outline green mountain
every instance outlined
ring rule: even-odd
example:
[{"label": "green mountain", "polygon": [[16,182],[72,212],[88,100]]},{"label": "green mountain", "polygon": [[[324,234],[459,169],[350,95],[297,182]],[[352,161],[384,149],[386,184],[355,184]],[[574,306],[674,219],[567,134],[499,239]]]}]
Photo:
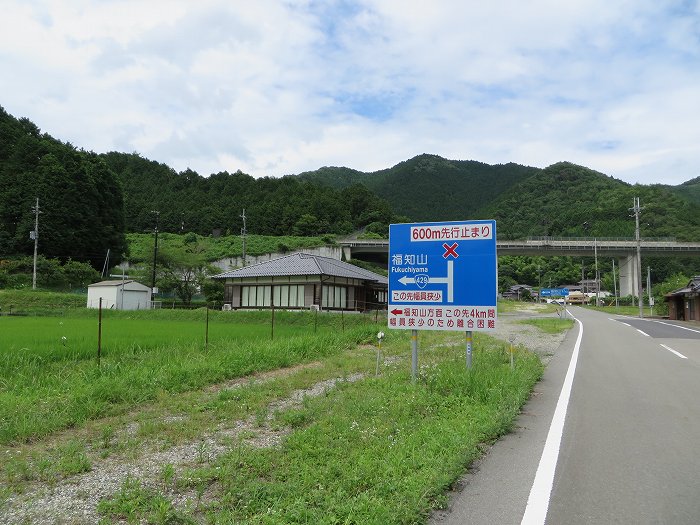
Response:
[{"label": "green mountain", "polygon": [[372,173],[364,173],[344,168],[326,168],[298,175],[303,179],[331,187],[341,188],[346,184],[363,184],[390,203],[394,212],[415,221],[430,221],[496,218],[499,224],[499,238],[521,238],[531,236],[567,236],[630,237],[634,235],[634,223],[628,215],[634,197],[640,197],[644,209],[642,215],[642,235],[646,237],[674,236],[680,240],[700,240],[700,202],[693,197],[700,194],[700,182],[696,179],[675,187],[656,185],[632,185],[581,166],[563,162],[541,169],[514,164],[490,165],[474,161],[454,161],[431,155],[421,155],[388,169]]},{"label": "green mountain", "polygon": [[677,186],[666,186],[670,191],[686,201],[700,205],[700,176],[698,176]]},{"label": "green mountain", "polygon": [[680,240],[700,240],[700,177],[678,186],[629,184],[581,166],[563,162],[542,169],[514,164],[492,165],[470,160],[450,160],[434,155],[423,154],[383,170],[367,173],[344,167],[325,167],[315,171],[278,178],[265,177],[256,179],[241,172],[219,172],[206,178],[191,170],[178,173],[167,165],[132,154],[113,152],[99,155],[74,148],[43,133],[27,119],[16,119],[0,108],[0,255],[30,254],[34,245],[27,239],[33,226],[32,206],[37,195],[42,209],[40,233],[42,255],[95,261],[102,260],[108,247],[116,256],[125,250],[125,232],[139,233],[153,230],[158,209],[159,230],[172,233],[191,232],[208,236],[215,230],[236,235],[243,225],[240,215],[245,208],[249,234],[311,236],[348,233],[359,228],[383,234],[391,221],[434,221],[495,218],[498,222],[500,238],[520,238],[530,236],[633,236],[635,224],[628,215],[634,197],[641,197],[643,237],[674,236]]},{"label": "green mountain", "polygon": [[496,218],[499,225],[499,236],[503,238],[518,238],[549,235],[553,236],[634,237],[634,221],[629,217],[634,197],[639,197],[643,209],[641,217],[641,232],[643,237],[675,237],[679,240],[700,240],[700,206],[679,197],[666,187],[659,185],[631,185],[587,168],[562,161],[540,171],[533,176],[511,187],[490,204],[480,211],[479,216]]},{"label": "green mountain", "polygon": [[314,172],[308,172],[298,175],[303,179],[337,188],[350,184],[363,184],[388,202],[397,213],[417,221],[440,220],[459,220],[476,214],[512,186],[534,175],[538,169],[511,163],[502,165],[490,165],[475,161],[460,161],[450,160],[434,155],[423,154],[398,164],[391,168],[371,173],[364,173],[346,168],[322,168]]}]

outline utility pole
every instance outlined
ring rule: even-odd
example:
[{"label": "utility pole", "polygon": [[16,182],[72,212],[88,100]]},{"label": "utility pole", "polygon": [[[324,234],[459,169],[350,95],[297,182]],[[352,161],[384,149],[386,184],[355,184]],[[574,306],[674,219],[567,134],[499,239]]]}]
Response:
[{"label": "utility pole", "polygon": [[597,250],[597,238],[594,238],[594,249],[595,271],[595,277],[596,281],[595,285],[596,299],[596,307],[600,306],[599,305],[599,298],[600,280],[598,267]]},{"label": "utility pole", "polygon": [[633,212],[635,219],[635,227],[636,253],[637,286],[638,290],[639,318],[643,318],[643,294],[642,287],[641,264],[641,247],[640,228],[639,217],[643,207],[640,206],[640,202],[638,197],[634,197],[634,206],[628,210]]},{"label": "utility pole", "polygon": [[35,225],[34,230],[30,233],[30,238],[33,238],[34,242],[33,267],[32,288],[34,291],[36,288],[36,281],[38,248],[39,230],[39,215],[41,212],[39,206],[39,197],[36,198],[36,203],[32,210],[35,215]]},{"label": "utility pole", "polygon": [[160,212],[156,210],[152,210],[152,213],[154,213],[156,218],[154,233],[155,233],[154,250],[153,262],[152,271],[152,281],[151,306],[153,309],[153,304],[155,299],[156,281],[156,268],[158,245],[158,236],[159,214]]},{"label": "utility pole", "polygon": [[247,232],[246,223],[245,209],[243,209],[243,213],[239,216],[243,219],[243,226],[241,230],[242,242],[242,252],[243,266],[246,267],[246,236]]},{"label": "utility pole", "polygon": [[650,273],[651,269],[648,265],[647,272],[647,291],[648,301],[650,309],[650,316],[653,316],[652,292],[651,286]]},{"label": "utility pole", "polygon": [[618,295],[617,286],[616,272],[615,265],[615,260],[613,257],[612,262],[612,266],[613,276],[614,286],[615,304],[616,308],[619,307]]}]

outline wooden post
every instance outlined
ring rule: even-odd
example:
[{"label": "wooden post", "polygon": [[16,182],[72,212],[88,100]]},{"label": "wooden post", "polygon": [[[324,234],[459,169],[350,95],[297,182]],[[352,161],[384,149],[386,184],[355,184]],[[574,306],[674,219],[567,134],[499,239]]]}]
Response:
[{"label": "wooden post", "polygon": [[208,340],[209,320],[209,310],[208,303],[206,303],[206,319],[205,340],[205,350],[208,350]]},{"label": "wooden post", "polygon": [[100,366],[101,354],[101,347],[102,325],[102,297],[99,298],[98,319],[98,341],[97,356],[98,366]]},{"label": "wooden post", "polygon": [[271,302],[270,300],[271,308],[271,339],[274,339],[274,324],[275,318],[274,297],[274,286],[271,286]]}]

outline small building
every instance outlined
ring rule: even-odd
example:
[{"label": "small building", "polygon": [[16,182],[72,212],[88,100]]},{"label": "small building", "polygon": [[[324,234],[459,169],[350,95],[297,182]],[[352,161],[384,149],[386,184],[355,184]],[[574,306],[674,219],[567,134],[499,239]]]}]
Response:
[{"label": "small building", "polygon": [[510,287],[509,290],[505,291],[501,294],[504,299],[517,300],[529,300],[536,299],[538,295],[538,292],[534,291],[533,287],[526,285],[521,284],[517,284]]},{"label": "small building", "polygon": [[595,294],[595,293],[600,291],[600,282],[595,279],[582,279],[579,283],[579,290],[587,294],[591,293]]},{"label": "small building", "polygon": [[311,254],[295,253],[217,275],[211,278],[224,280],[224,309],[256,308],[306,309],[315,308],[329,310],[356,310],[361,311],[383,308],[387,305],[388,278],[370,271],[336,259]]},{"label": "small building", "polygon": [[570,304],[587,304],[589,299],[588,295],[580,291],[575,291],[577,290],[571,291],[570,289],[569,295],[564,299]]},{"label": "small building", "polygon": [[673,320],[700,321],[700,276],[696,276],[691,279],[686,287],[671,292],[665,295],[665,300],[668,304],[669,319]]},{"label": "small building", "polygon": [[151,298],[151,288],[141,284],[133,280],[111,280],[109,281],[103,281],[89,285],[88,287],[87,308],[99,308],[100,297],[102,299],[102,309],[130,310],[149,309]]}]

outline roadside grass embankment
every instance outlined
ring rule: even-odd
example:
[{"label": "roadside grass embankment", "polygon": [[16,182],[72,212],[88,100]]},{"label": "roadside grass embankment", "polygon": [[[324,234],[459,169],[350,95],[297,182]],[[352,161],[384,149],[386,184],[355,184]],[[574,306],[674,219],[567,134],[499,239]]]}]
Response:
[{"label": "roadside grass embankment", "polygon": [[[622,315],[635,317],[639,317],[639,306],[603,306],[587,305],[585,308],[602,312],[609,314]],[[643,306],[643,312],[645,316],[651,316],[651,312],[648,306]],[[660,309],[657,308],[653,310],[655,315],[660,315]]]},{"label": "roadside grass embankment", "polygon": [[[245,523],[319,523],[407,524],[424,522],[432,509],[446,504],[445,492],[471,462],[482,454],[487,445],[511,429],[514,419],[544,369],[538,357],[519,348],[515,368],[511,370],[505,344],[487,336],[475,334],[474,367],[466,371],[461,334],[421,333],[420,373],[416,383],[411,383],[407,334],[390,332],[386,364],[378,378],[369,372],[363,380],[339,383],[324,395],[304,399],[302,406],[273,414],[278,426],[292,429],[278,447],[259,448],[240,441],[210,464],[169,472],[165,486],[156,487],[128,478],[113,497],[102,501],[98,507],[106,518],[163,523],[177,519],[182,522]],[[192,491],[196,493],[195,504],[183,510],[171,502]],[[373,352],[366,353],[365,370],[374,370]],[[237,404],[238,394],[228,394],[227,398]]]},{"label": "roadside grass embankment", "polygon": [[536,318],[520,320],[519,323],[523,324],[527,324],[535,326],[542,331],[546,333],[553,334],[561,333],[567,331],[573,326],[574,322],[571,318],[560,318],[552,317],[550,318]]},{"label": "roadside grass embankment", "polygon": [[509,313],[526,311],[527,312],[542,314],[555,313],[558,308],[556,304],[546,303],[539,303],[523,301],[519,301],[504,299],[499,299],[497,304],[498,312],[501,313]]},{"label": "roadside grass embankment", "polygon": [[0,314],[25,313],[39,314],[60,315],[65,311],[85,308],[86,300],[85,294],[75,294],[60,292],[54,292],[42,290],[31,290],[23,289],[19,290],[11,289],[0,290]]}]

